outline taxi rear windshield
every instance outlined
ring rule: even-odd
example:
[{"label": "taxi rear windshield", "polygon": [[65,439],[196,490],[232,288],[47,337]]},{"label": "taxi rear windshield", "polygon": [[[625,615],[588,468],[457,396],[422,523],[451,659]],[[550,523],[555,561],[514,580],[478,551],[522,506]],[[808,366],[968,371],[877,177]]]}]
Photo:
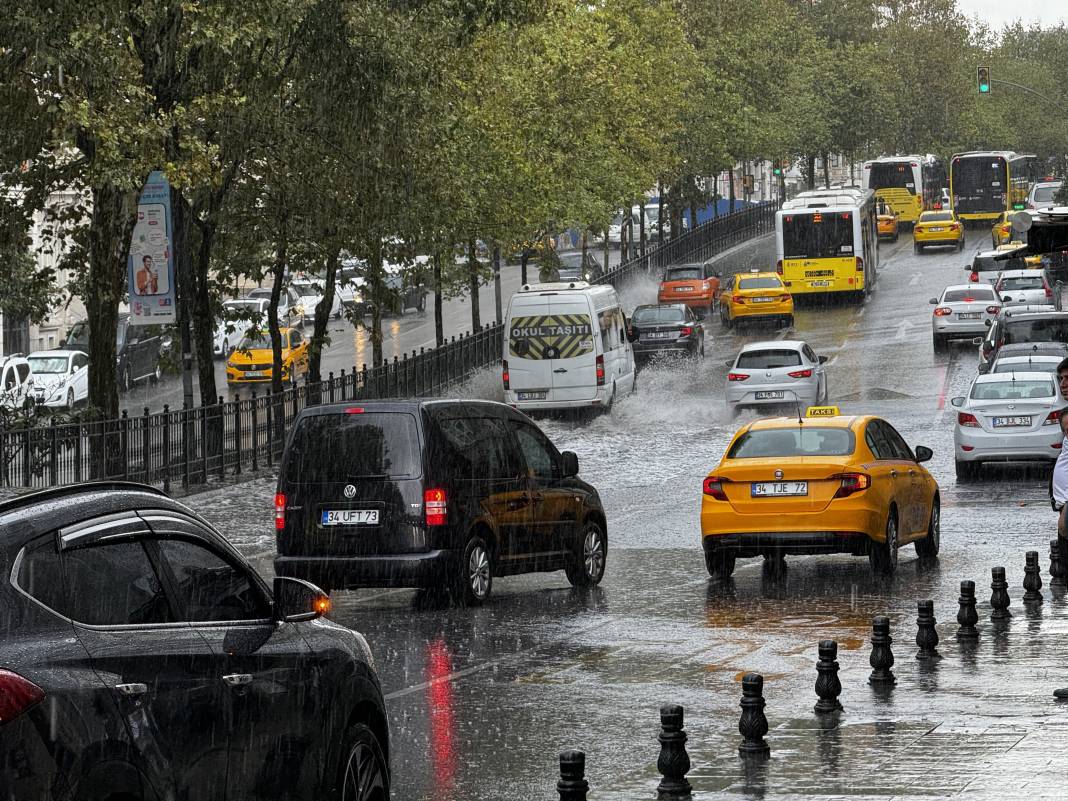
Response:
[{"label": "taxi rear windshield", "polygon": [[1046,398],[1054,396],[1052,381],[1026,380],[1003,381],[978,383],[973,385],[970,396],[973,400],[1012,400]]},{"label": "taxi rear windshield", "polygon": [[801,355],[799,351],[788,349],[769,349],[746,352],[739,355],[736,367],[751,369],[770,369],[797,366],[802,364]]},{"label": "taxi rear windshield", "polygon": [[953,214],[950,212],[926,212],[921,217],[921,222],[934,222],[953,221]]},{"label": "taxi rear windshield", "polygon": [[805,425],[800,428],[751,430],[743,434],[735,441],[727,454],[727,458],[797,457],[808,456],[845,456],[853,453],[855,446],[855,437],[850,429],[809,426]]},{"label": "taxi rear windshield", "polygon": [[781,289],[783,285],[779,279],[774,277],[756,277],[752,278],[741,278],[738,283],[738,288],[742,290],[759,289]]},{"label": "taxi rear windshield", "polygon": [[853,212],[816,212],[812,213],[785,214],[782,219],[783,251],[785,258],[821,258],[850,257],[854,255],[853,220]]},{"label": "taxi rear windshield", "polygon": [[955,290],[947,290],[944,295],[943,302],[961,302],[969,300],[978,301],[990,301],[995,300],[995,296],[992,290],[988,289],[959,289]]},{"label": "taxi rear windshield", "polygon": [[304,419],[293,432],[286,468],[286,481],[293,483],[316,484],[336,482],[345,483],[360,479],[411,478],[421,475],[417,424],[414,415],[404,412],[362,412],[311,416]]}]

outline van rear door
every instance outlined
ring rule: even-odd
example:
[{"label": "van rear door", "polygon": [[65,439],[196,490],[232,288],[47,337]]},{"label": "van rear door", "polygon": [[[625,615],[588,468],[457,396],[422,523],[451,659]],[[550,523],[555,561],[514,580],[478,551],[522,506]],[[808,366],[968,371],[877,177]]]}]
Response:
[{"label": "van rear door", "polygon": [[510,321],[508,355],[511,389],[518,393],[518,400],[546,400],[565,401],[594,399],[596,392],[596,364],[595,333],[586,296],[563,293],[545,293],[537,297],[544,303],[519,306]]}]

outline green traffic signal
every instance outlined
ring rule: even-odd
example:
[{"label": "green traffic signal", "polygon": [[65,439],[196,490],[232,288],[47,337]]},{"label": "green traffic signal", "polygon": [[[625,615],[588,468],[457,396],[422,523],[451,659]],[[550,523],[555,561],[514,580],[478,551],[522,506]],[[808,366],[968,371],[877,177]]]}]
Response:
[{"label": "green traffic signal", "polygon": [[982,94],[990,93],[990,67],[982,66],[977,67],[977,80],[979,93]]}]

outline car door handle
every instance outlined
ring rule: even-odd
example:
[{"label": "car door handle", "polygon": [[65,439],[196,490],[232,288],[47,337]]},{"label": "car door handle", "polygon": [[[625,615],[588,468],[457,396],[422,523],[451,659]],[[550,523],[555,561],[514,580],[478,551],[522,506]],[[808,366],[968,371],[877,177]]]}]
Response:
[{"label": "car door handle", "polygon": [[115,690],[124,696],[129,697],[145,694],[148,689],[147,685],[143,683],[123,683],[115,686]]},{"label": "car door handle", "polygon": [[239,687],[249,685],[253,680],[253,676],[250,674],[229,674],[222,677],[226,683],[233,687]]}]

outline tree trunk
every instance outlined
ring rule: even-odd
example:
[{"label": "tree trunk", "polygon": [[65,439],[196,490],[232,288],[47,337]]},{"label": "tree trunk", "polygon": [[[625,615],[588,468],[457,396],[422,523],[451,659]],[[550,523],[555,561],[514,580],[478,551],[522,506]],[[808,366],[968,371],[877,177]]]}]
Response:
[{"label": "tree trunk", "polygon": [[806,156],[806,176],[808,188],[810,191],[815,189],[816,176],[815,171],[816,154],[811,153]]},{"label": "tree trunk", "polygon": [[728,178],[729,204],[729,213],[734,213],[735,209],[735,168],[733,164],[729,169]]},{"label": "tree trunk", "polygon": [[[215,377],[214,354],[214,316],[211,309],[210,274],[210,260],[216,232],[216,221],[212,219],[199,226],[200,238],[196,252],[196,263],[193,271],[192,326],[194,351],[196,355],[201,406],[209,406],[216,404],[219,395]],[[178,200],[188,217],[186,223],[187,233],[185,250],[191,254],[193,241],[192,208],[179,192]],[[182,258],[181,253],[176,251],[176,258]]]},{"label": "tree trunk", "polygon": [[308,381],[317,385],[321,380],[321,364],[322,352],[326,342],[331,310],[336,292],[336,278],[340,260],[340,253],[332,248],[325,261],[325,284],[321,301],[315,311],[313,332],[309,342],[309,364]]},{"label": "tree trunk", "polygon": [[829,189],[831,184],[829,172],[829,155],[826,151],[822,153],[823,172],[824,176],[825,188]]},{"label": "tree trunk", "polygon": [[433,263],[433,270],[435,291],[434,296],[435,339],[437,347],[441,347],[445,342],[443,327],[443,283],[441,253],[435,253]]},{"label": "tree trunk", "polygon": [[712,194],[713,214],[713,218],[717,218],[718,216],[718,173],[713,178]]},{"label": "tree trunk", "polygon": [[471,305],[471,316],[472,332],[476,332],[481,329],[480,318],[479,295],[479,266],[476,255],[476,244],[474,239],[470,239],[468,243],[468,268],[469,290]]},{"label": "tree trunk", "polygon": [[658,199],[657,237],[657,241],[658,245],[662,244],[664,240],[663,234],[664,212],[665,208],[663,187],[662,182],[658,179],[657,183]]},{"label": "tree trunk", "polygon": [[496,321],[499,325],[503,320],[501,279],[500,274],[501,260],[501,256],[499,243],[494,242],[492,251],[493,269]]},{"label": "tree trunk", "polygon": [[520,262],[521,270],[521,285],[526,285],[528,282],[528,270],[529,252],[525,247],[521,254]]},{"label": "tree trunk", "polygon": [[588,252],[588,248],[587,233],[585,228],[583,227],[580,240],[581,252],[581,263],[585,266]]},{"label": "tree trunk", "polygon": [[[644,256],[646,252],[647,246],[646,215],[645,204],[643,201],[639,206],[639,255]],[[632,214],[629,219],[634,219]]]},{"label": "tree trunk", "polygon": [[277,224],[274,261],[272,270],[273,276],[271,296],[268,309],[268,326],[272,349],[272,390],[279,393],[282,389],[282,346],[278,310],[278,306],[284,283],[285,268],[288,255],[288,213],[283,204],[276,217]]},{"label": "tree trunk", "polygon": [[698,224],[697,220],[698,208],[695,200],[691,200],[689,211],[690,213],[689,226],[689,230],[694,230]]},{"label": "tree trunk", "polygon": [[377,239],[371,243],[371,257],[368,262],[367,284],[371,299],[371,312],[372,322],[370,336],[372,347],[372,363],[375,368],[383,364],[382,311],[388,299],[384,282],[383,271],[383,258],[381,240]]},{"label": "tree trunk", "polygon": [[603,246],[603,269],[606,274],[609,271],[610,257],[610,245],[606,228]]}]

